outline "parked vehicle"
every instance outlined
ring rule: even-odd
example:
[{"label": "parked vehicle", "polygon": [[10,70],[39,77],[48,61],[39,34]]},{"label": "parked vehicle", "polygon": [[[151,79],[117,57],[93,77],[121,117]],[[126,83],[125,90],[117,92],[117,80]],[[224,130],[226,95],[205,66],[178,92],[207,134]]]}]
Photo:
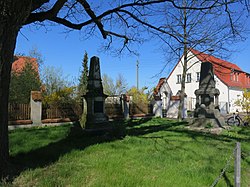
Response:
[{"label": "parked vehicle", "polygon": [[227,124],[230,126],[241,126],[239,125],[245,126],[249,126],[248,122],[244,121],[240,116],[238,110],[237,112],[236,110],[237,114],[233,113],[233,116],[229,117],[227,120]]}]

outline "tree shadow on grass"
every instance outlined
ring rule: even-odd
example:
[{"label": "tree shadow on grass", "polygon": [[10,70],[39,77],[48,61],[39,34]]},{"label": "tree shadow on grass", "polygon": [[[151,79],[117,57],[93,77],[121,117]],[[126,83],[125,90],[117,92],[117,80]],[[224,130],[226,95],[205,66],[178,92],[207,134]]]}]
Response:
[{"label": "tree shadow on grass", "polygon": [[[179,133],[186,137],[188,137],[195,141],[199,142],[204,143],[204,139],[208,141],[213,140],[218,140],[220,142],[243,142],[250,143],[250,136],[238,136],[241,135],[249,135],[249,129],[245,128],[237,132],[240,134],[235,133],[235,136],[226,133],[220,134],[214,134],[209,131],[209,129],[204,129],[207,131],[201,131],[189,129],[184,127],[188,123],[184,122],[177,122],[171,121],[173,122],[169,122],[148,126],[139,126],[136,128],[129,129],[127,132],[128,135],[133,136],[138,136],[144,139],[152,139],[154,142],[154,144],[156,151],[161,151],[165,154],[167,154],[166,149],[166,144],[168,144],[168,151],[179,149],[186,151],[192,151],[194,155],[198,153],[192,150],[186,150],[184,147],[185,141],[179,140],[180,144],[175,144],[176,139],[173,140],[169,139],[170,134],[150,134],[159,131],[166,131],[170,132]],[[250,165],[249,159],[250,155],[246,150],[242,150],[241,158],[249,165]],[[223,176],[223,180],[227,186],[232,186],[233,181],[231,181],[225,173]],[[142,136],[146,134],[148,136]],[[232,151],[234,148],[232,145]],[[215,146],[217,145],[215,142]],[[208,158],[203,158],[206,159]]]},{"label": "tree shadow on grass", "polygon": [[[79,123],[74,124],[71,128],[69,134],[65,138],[47,145],[33,150],[26,153],[20,153],[10,158],[10,163],[9,167],[8,172],[5,176],[5,181],[11,182],[17,176],[22,172],[29,169],[33,169],[41,167],[45,167],[55,162],[62,156],[74,150],[83,150],[88,147],[97,144],[114,141],[118,139],[122,139],[126,134],[125,126],[135,127],[145,123],[151,120],[151,118],[142,118],[137,120],[115,121],[109,125],[116,127],[112,131],[93,134],[82,130]],[[27,131],[31,131],[31,129],[26,129]],[[42,133],[46,134],[46,130]]]},{"label": "tree shadow on grass", "polygon": [[22,172],[29,169],[33,169],[41,167],[45,167],[55,162],[62,156],[74,150],[83,150],[88,147],[97,144],[114,141],[115,140],[124,138],[124,134],[114,131],[110,133],[105,133],[89,134],[82,130],[79,124],[75,124],[70,130],[69,134],[65,138],[47,145],[31,151],[26,153],[20,153],[10,158],[10,168],[8,172],[5,177],[5,181],[11,182],[17,176]]},{"label": "tree shadow on grass", "polygon": [[[120,121],[114,122],[113,125],[117,125],[121,127],[117,129],[111,133],[107,133],[92,135],[87,134],[80,128],[79,124],[74,125],[71,130],[67,137],[59,141],[55,142],[43,147],[33,150],[27,153],[21,153],[11,158],[11,162],[14,166],[8,175],[8,179],[11,181],[23,171],[29,169],[33,169],[41,167],[45,167],[55,162],[62,156],[74,150],[83,150],[88,147],[97,144],[114,141],[118,139],[122,139],[125,135],[134,136],[141,136],[161,131],[167,131],[171,132],[184,133],[188,136],[197,141],[199,137],[211,138],[219,140],[228,141],[236,140],[240,142],[240,139],[221,135],[220,136],[208,133],[192,131],[183,127],[188,124],[185,122],[181,122],[165,120],[161,120],[160,124],[157,118],[152,119],[150,118],[141,118],[143,119]],[[147,138],[157,138],[153,136],[153,137],[147,136]],[[250,139],[244,141],[250,142]],[[125,126],[127,128],[125,131]]]}]

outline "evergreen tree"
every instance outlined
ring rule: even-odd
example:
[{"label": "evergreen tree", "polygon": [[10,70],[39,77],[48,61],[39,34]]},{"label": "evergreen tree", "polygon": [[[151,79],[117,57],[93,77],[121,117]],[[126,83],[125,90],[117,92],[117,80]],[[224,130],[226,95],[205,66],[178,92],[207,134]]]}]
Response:
[{"label": "evergreen tree", "polygon": [[88,73],[88,55],[86,51],[85,50],[84,57],[82,63],[82,68],[81,75],[79,79],[78,92],[78,96],[80,97],[85,94],[86,94],[87,90]]},{"label": "evergreen tree", "polygon": [[31,102],[30,101],[30,95],[31,91],[35,91],[40,90],[41,84],[38,71],[33,67],[32,63],[31,63],[27,61],[22,71],[18,72],[12,72],[11,79],[10,87],[10,91],[9,102],[12,103],[22,103],[22,104]]}]

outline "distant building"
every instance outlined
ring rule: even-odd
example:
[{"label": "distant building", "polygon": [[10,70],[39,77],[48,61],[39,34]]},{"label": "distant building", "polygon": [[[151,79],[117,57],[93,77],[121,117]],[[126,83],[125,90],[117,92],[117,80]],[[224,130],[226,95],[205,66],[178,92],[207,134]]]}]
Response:
[{"label": "distant building", "polygon": [[[214,72],[216,84],[216,88],[218,88],[220,92],[219,99],[220,109],[222,113],[227,113],[234,112],[242,109],[234,104],[236,100],[242,97],[243,89],[250,89],[250,73],[245,72],[239,67],[237,65],[224,60],[220,59],[208,54],[192,49],[190,49],[188,53],[188,68],[186,78],[186,87],[185,92],[187,96],[187,110],[194,110],[195,106],[195,96],[194,91],[199,88],[200,71],[201,63],[208,61],[213,65]],[[158,97],[161,97],[163,104],[163,110],[167,102],[161,88],[163,86],[167,83],[173,95],[177,95],[181,88],[181,80],[183,68],[182,63],[184,61],[183,56],[175,66],[170,74],[167,78],[162,78],[157,85],[155,95],[158,95]]]},{"label": "distant building", "polygon": [[33,69],[37,71],[38,73],[38,65],[37,60],[36,58],[21,56],[15,56],[15,60],[16,59],[12,64],[12,72],[18,72],[22,71],[25,66],[27,63],[31,63],[33,67]]}]

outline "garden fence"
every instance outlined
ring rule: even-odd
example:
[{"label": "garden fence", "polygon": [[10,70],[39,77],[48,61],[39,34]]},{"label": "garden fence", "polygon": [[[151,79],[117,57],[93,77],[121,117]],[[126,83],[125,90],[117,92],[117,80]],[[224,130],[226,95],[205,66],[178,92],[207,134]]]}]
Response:
[{"label": "garden fence", "polygon": [[30,104],[9,104],[8,107],[9,117],[9,121],[22,120],[28,120],[30,119],[30,115],[31,111]]},{"label": "garden fence", "polygon": [[239,142],[237,142],[236,145],[225,166],[222,170],[220,174],[215,180],[211,186],[211,187],[215,187],[216,185],[225,173],[228,168],[229,167],[231,162],[233,159],[234,157],[234,181],[235,187],[240,187],[241,171],[241,147]]},{"label": "garden fence", "polygon": [[60,107],[56,107],[44,106],[42,109],[42,119],[49,119],[64,118],[79,119],[79,118],[82,113],[82,108],[80,104],[78,105],[80,106],[76,105],[67,105]]}]

